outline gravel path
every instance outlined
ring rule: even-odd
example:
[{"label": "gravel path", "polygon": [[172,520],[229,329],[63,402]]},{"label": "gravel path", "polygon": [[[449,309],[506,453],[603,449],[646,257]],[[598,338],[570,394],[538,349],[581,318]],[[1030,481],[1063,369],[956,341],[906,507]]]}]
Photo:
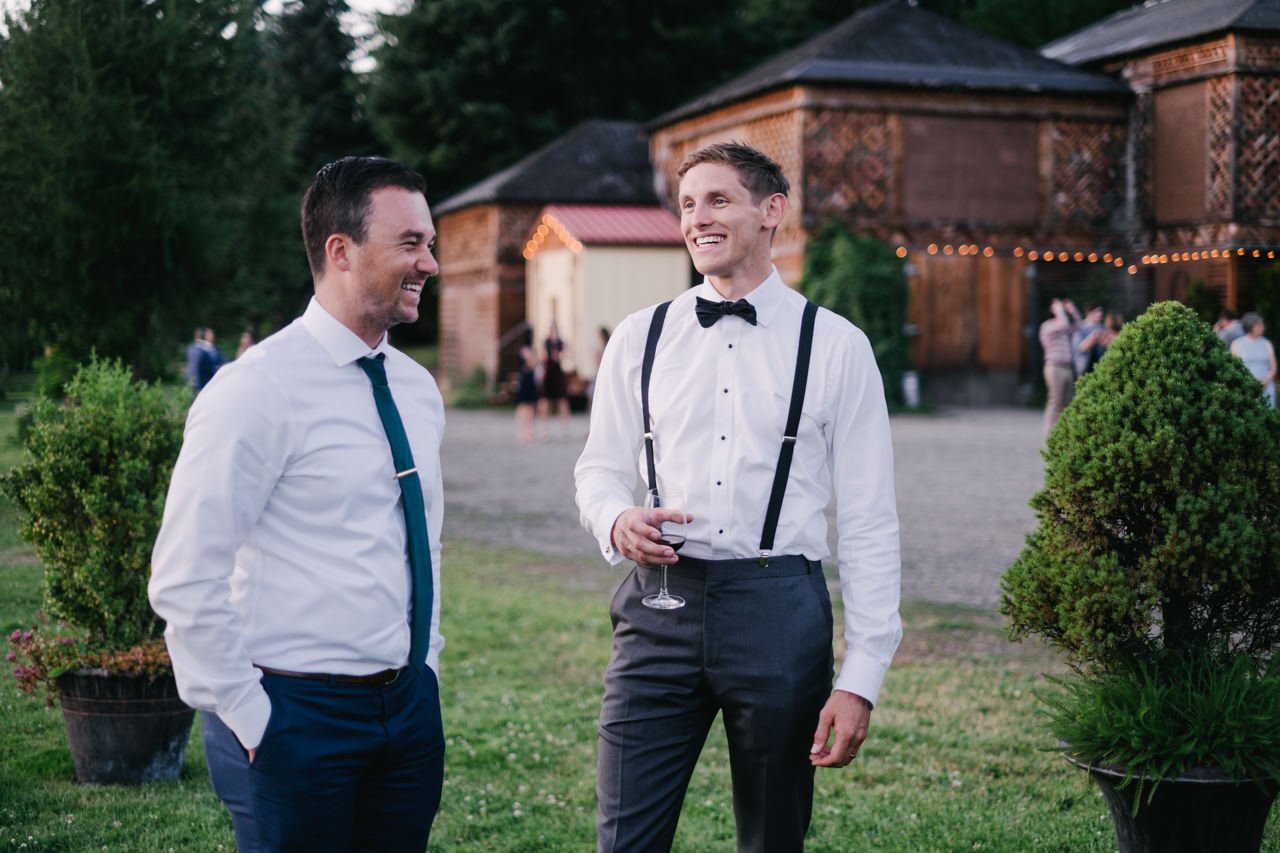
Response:
[{"label": "gravel path", "polygon": [[[1042,484],[1043,464],[1040,455],[1041,412],[1011,409],[949,410],[930,416],[896,416],[892,422],[903,559],[903,598],[993,608],[999,597],[999,577],[1019,552],[1036,519],[1026,503]],[[445,542],[456,537],[527,547],[553,558],[573,558],[575,562],[599,559],[594,542],[577,523],[572,471],[587,431],[586,416],[574,415],[568,439],[560,437],[557,423],[552,425],[552,439],[530,445],[518,445],[510,412],[451,410],[449,414],[443,456],[446,496]]]}]

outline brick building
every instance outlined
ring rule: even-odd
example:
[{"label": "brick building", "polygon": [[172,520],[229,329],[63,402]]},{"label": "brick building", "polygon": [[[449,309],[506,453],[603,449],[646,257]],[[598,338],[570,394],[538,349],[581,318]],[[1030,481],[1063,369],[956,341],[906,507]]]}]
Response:
[{"label": "brick building", "polygon": [[1112,261],[1122,253],[1113,225],[1118,210],[1130,92],[1102,72],[1074,69],[904,2],[887,2],[862,10],[832,29],[649,123],[651,158],[667,191],[675,187],[675,170],[689,151],[716,140],[739,139],[774,155],[793,181],[789,212],[775,240],[775,262],[787,282],[800,280],[805,243],[833,218],[898,247],[908,261],[908,317],[919,333],[912,341],[912,359],[924,376],[927,400],[977,402],[1015,399],[1031,358],[1024,330],[1036,312],[1036,282],[1026,274],[1032,248]]},{"label": "brick building", "polygon": [[1239,310],[1252,308],[1252,287],[1262,266],[1273,264],[1280,244],[1280,0],[1165,0],[1136,7],[1043,47],[1042,54],[1074,66],[1101,71],[1125,83],[1135,93],[1129,127],[1129,152],[1123,233],[1155,299],[1182,299],[1192,281],[1202,280],[1218,292],[1223,305]]},{"label": "brick building", "polygon": [[481,368],[491,381],[515,367],[518,347],[527,336],[525,244],[547,204],[657,205],[646,146],[636,123],[592,120],[502,171],[444,201],[434,209],[438,238],[440,306],[440,358],[442,371],[449,376],[466,376]]},{"label": "brick building", "polygon": [[[806,243],[833,217],[890,244],[907,260],[908,317],[917,332],[910,351],[930,402],[1007,402],[1027,397],[1037,379],[1041,358],[1034,332],[1052,296],[1102,300],[1132,315],[1156,298],[1182,298],[1194,279],[1208,281],[1229,308],[1249,309],[1257,271],[1280,251],[1280,0],[1153,0],[1035,51],[1022,49],[900,0],[887,0],[646,124],[649,151],[625,160],[631,194],[617,203],[673,205],[674,172],[687,152],[710,142],[736,138],[760,147],[783,164],[794,185],[788,214],[775,240],[775,262],[787,282],[800,280]],[[558,143],[441,205],[442,359],[447,369],[496,364],[501,335],[521,322],[524,274],[518,253],[544,203],[580,201],[562,195],[599,171],[541,161]],[[540,174],[542,196],[505,188],[530,171]],[[611,137],[637,151],[633,128]],[[569,151],[583,148],[570,136],[561,141]]]}]

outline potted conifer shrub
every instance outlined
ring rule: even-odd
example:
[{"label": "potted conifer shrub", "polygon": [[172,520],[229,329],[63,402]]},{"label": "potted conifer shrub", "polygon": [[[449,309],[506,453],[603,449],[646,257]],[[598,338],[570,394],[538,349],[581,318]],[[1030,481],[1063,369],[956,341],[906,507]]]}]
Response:
[{"label": "potted conifer shrub", "polygon": [[1089,770],[1107,797],[1121,850],[1258,850],[1270,806],[1280,785],[1280,491],[1280,422],[1261,396],[1261,387],[1192,310],[1176,302],[1157,303],[1122,331],[1094,370],[1079,381],[1076,397],[1047,438],[1045,487],[1031,500],[1039,521],[1023,552],[1003,577],[1001,606],[1014,640],[1036,634],[1065,653],[1071,668],[1046,695],[1050,728],[1071,761]]},{"label": "potted conifer shrub", "polygon": [[194,713],[179,701],[159,619],[150,608],[146,592],[152,547],[159,525],[169,478],[182,441],[183,412],[188,394],[171,395],[158,386],[136,383],[122,364],[95,359],[75,372],[61,402],[43,398],[34,405],[21,463],[0,479],[0,485],[19,510],[21,537],[32,544],[44,568],[45,611],[31,629],[12,632],[8,656],[22,690],[32,694],[45,687],[50,701],[60,700],[77,777],[83,783],[133,783],[178,777]]}]

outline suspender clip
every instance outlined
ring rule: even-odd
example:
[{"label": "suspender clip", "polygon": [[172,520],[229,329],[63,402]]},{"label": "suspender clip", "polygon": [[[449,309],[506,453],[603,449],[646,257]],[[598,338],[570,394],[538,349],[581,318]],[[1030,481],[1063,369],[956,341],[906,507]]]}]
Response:
[{"label": "suspender clip", "polygon": [[648,431],[643,434],[644,439],[648,441],[653,441],[653,433],[650,431]]},{"label": "suspender clip", "polygon": [[767,550],[760,551],[759,564],[761,568],[767,568],[771,551]]},{"label": "suspender clip", "polygon": [[792,436],[784,435],[783,440],[784,443],[793,443],[797,440],[796,436]]},{"label": "suspender clip", "polygon": [[411,474],[417,472],[417,467],[413,467],[404,471],[396,472],[393,476],[392,480],[398,480]]}]

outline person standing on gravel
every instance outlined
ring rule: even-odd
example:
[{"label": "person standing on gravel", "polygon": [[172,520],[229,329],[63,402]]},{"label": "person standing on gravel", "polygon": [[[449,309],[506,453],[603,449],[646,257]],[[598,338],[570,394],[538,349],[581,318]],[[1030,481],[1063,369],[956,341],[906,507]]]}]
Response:
[{"label": "person standing on gravel", "polygon": [[[730,753],[739,851],[800,851],[811,817],[815,767],[847,767],[867,736],[872,707],[901,636],[899,540],[888,415],[881,381],[867,337],[841,317],[816,307],[783,283],[771,261],[772,236],[786,213],[788,181],[775,161],[748,146],[726,142],[691,153],[678,172],[681,224],[688,251],[705,281],[668,303],[632,314],[611,335],[598,373],[589,437],[575,470],[580,517],[609,562],[637,561],[612,601],[614,637],[599,725],[597,836],[599,851],[670,850],[687,785],[714,717],[723,712]],[[833,689],[832,610],[821,560],[829,556],[824,510],[835,492],[847,653]],[[687,504],[646,510],[632,505],[637,469],[650,490],[687,495]],[[686,602],[676,609],[653,610],[642,601],[658,588],[666,564],[671,590]],[[659,540],[661,523],[690,516],[681,556]]]},{"label": "person standing on gravel", "polygon": [[1043,371],[1047,394],[1043,426],[1043,433],[1046,437],[1062,412],[1072,400],[1075,377],[1072,335],[1081,320],[1078,310],[1070,299],[1054,298],[1051,303],[1051,317],[1043,322],[1039,329],[1039,340],[1044,353],[1044,366]]}]

